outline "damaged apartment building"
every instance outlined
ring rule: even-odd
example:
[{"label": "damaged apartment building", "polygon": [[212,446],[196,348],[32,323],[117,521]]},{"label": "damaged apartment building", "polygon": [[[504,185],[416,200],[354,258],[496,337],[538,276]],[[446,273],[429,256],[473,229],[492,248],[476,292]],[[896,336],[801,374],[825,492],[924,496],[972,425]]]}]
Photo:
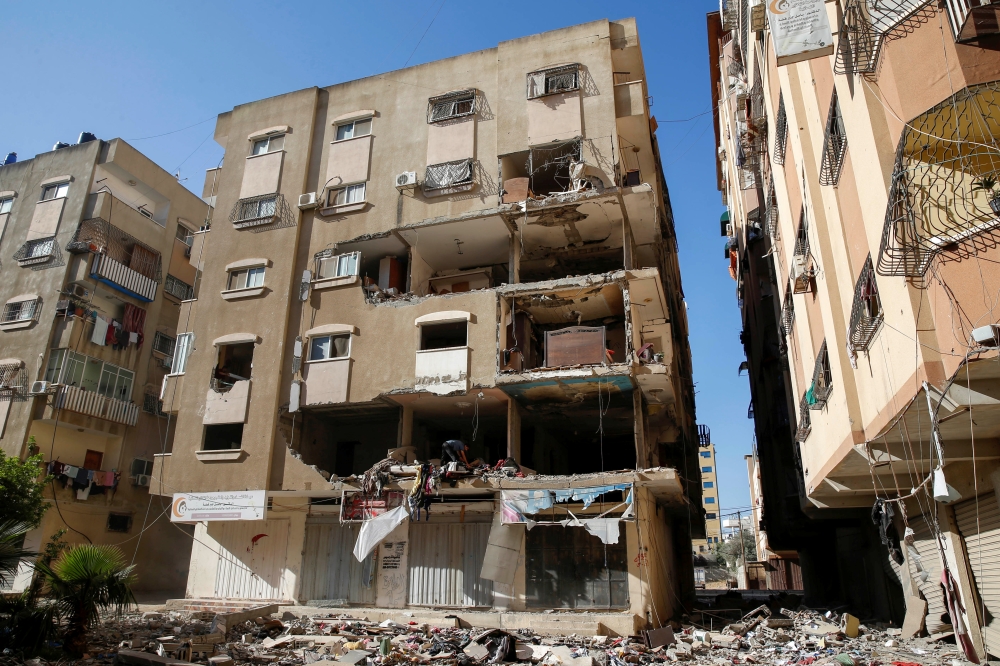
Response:
[{"label": "damaged apartment building", "polygon": [[[218,117],[215,140],[226,149],[225,163],[205,181],[217,214],[193,252],[204,277],[197,300],[184,303],[175,365],[162,386],[163,409],[177,419],[173,448],[153,466],[153,491],[174,497],[173,520],[197,525],[186,594],[191,598],[277,599],[305,604],[458,608],[488,611],[589,610],[621,633],[665,621],[691,592],[690,525],[702,525],[690,353],[670,203],[661,168],[636,25],[630,20],[590,23],[502,43],[494,48],[333,86],[302,90],[236,107]],[[464,441],[469,466],[441,461],[443,441]]]},{"label": "damaged apartment building", "polygon": [[[52,480],[44,490],[49,507],[38,527],[25,534],[25,549],[39,552],[60,529],[67,543],[118,544],[137,564],[137,593],[178,593],[185,585],[190,538],[165,521],[153,521],[169,504],[148,491],[155,453],[162,453],[174,427],[158,405],[160,388],[174,356],[181,302],[192,298],[197,272],[189,256],[195,232],[208,216],[208,206],[173,177],[120,138],[103,142],[85,131],[74,145],[59,142],[52,150],[19,162],[11,153],[0,168],[0,445],[5,455],[17,458],[40,455]],[[22,591],[31,581],[32,567],[24,561],[11,588]]]},{"label": "damaged apartment building", "polygon": [[754,508],[771,579],[804,579],[807,601],[849,604],[859,616],[903,620],[915,632],[952,632],[971,662],[1000,656],[1000,575],[994,565],[1000,530],[998,439],[1000,435],[1000,314],[996,309],[1000,230],[1000,62],[995,4],[915,0],[800,0],[791,11],[811,11],[808,38],[783,32],[796,16],[780,16],[776,4],[728,1],[708,18],[712,92],[719,108],[717,130],[718,184],[727,208],[721,221],[727,268],[736,283],[756,428],[756,451],[749,468],[762,502]]}]

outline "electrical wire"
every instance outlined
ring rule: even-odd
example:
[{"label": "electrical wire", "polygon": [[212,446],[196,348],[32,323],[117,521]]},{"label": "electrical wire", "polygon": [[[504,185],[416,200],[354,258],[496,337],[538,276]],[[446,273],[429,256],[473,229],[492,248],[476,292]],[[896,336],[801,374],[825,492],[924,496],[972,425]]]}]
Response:
[{"label": "electrical wire", "polygon": [[217,114],[197,123],[175,130],[160,134],[144,137],[132,139],[125,139],[126,142],[132,142],[157,138],[170,135],[187,130],[202,124],[211,120],[215,119],[219,116]]}]

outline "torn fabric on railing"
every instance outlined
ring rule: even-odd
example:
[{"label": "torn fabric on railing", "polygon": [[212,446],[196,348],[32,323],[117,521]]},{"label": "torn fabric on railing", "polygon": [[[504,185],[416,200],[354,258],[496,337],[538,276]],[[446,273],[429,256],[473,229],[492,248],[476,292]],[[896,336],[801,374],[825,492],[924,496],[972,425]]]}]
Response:
[{"label": "torn fabric on railing", "polygon": [[365,521],[360,529],[353,553],[358,562],[364,562],[365,558],[372,552],[377,545],[408,517],[406,506],[399,506],[375,518]]},{"label": "torn fabric on railing", "polygon": [[572,501],[582,501],[585,509],[589,508],[597,498],[606,493],[618,491],[628,491],[625,500],[600,515],[596,519],[603,519],[609,513],[623,506],[627,507],[621,517],[607,520],[627,519],[634,517],[633,492],[632,484],[614,484],[601,486],[584,488],[557,489],[501,490],[501,513],[503,523],[526,523],[529,530],[536,524],[560,524],[564,526],[584,526],[585,520],[578,519],[570,513],[571,518],[552,522],[529,519],[525,514],[532,515],[554,507],[556,503],[562,503]]},{"label": "torn fabric on railing", "polygon": [[472,179],[471,160],[458,161],[428,166],[426,170],[423,188],[427,190],[434,190],[470,183]]}]

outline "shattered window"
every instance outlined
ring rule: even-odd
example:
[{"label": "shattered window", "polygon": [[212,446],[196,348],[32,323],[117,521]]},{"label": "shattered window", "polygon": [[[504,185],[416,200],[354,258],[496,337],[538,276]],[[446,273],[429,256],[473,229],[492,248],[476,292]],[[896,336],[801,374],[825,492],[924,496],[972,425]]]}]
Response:
[{"label": "shattered window", "polygon": [[533,99],[547,95],[556,94],[579,89],[579,64],[572,64],[563,66],[541,70],[527,74],[527,99]]},{"label": "shattered window", "polygon": [[471,89],[430,98],[428,102],[428,122],[433,123],[449,119],[472,115],[475,110],[475,90]]},{"label": "shattered window", "polygon": [[463,160],[435,165],[427,166],[423,187],[424,190],[435,190],[465,184],[472,183],[472,160]]}]

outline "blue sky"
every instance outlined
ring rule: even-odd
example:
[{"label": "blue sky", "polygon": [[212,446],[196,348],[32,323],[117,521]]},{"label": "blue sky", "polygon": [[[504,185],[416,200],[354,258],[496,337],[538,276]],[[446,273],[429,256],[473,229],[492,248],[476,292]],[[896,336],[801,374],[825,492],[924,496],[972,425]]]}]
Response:
[{"label": "blue sky", "polygon": [[214,115],[243,103],[315,85],[323,86],[494,46],[500,41],[603,18],[637,17],[666,176],[674,208],[693,353],[698,420],[711,428],[717,450],[722,509],[745,507],[749,502],[744,454],[751,452],[753,428],[746,415],[750,397],[746,377],[736,376],[743,354],[739,341],[740,323],[733,282],[729,277],[717,220],[723,209],[714,181],[714,136],[708,111],[711,107],[705,15],[719,6],[713,0],[642,2],[529,2],[509,0],[503,4],[438,0],[264,4],[247,0],[240,2],[105,3],[84,8],[75,3],[7,3],[0,20],[8,63],[0,114],[0,154],[15,150],[23,160],[50,149],[56,141],[74,142],[80,131],[91,131],[101,138],[123,137],[171,173],[179,170],[184,183],[199,194],[204,172],[218,163],[223,150],[211,140]]}]

